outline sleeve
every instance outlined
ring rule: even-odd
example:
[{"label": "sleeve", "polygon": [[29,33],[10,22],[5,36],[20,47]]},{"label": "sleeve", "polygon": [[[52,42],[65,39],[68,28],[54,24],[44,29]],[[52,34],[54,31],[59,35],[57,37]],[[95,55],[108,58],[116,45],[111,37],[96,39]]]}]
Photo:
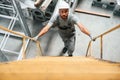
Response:
[{"label": "sleeve", "polygon": [[58,16],[59,15],[52,15],[52,16],[47,25],[49,25],[51,27],[54,23],[56,20]]},{"label": "sleeve", "polygon": [[78,17],[76,15],[72,15],[72,19],[75,24],[78,24],[80,21]]}]

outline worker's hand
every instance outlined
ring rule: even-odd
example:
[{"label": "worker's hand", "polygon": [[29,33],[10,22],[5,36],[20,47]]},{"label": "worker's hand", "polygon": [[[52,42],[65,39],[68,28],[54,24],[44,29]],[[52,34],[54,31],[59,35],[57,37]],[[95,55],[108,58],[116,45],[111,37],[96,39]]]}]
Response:
[{"label": "worker's hand", "polygon": [[95,40],[90,34],[89,36],[92,41],[96,41]]},{"label": "worker's hand", "polygon": [[32,38],[34,39],[35,40],[36,40],[40,37],[38,35]]}]

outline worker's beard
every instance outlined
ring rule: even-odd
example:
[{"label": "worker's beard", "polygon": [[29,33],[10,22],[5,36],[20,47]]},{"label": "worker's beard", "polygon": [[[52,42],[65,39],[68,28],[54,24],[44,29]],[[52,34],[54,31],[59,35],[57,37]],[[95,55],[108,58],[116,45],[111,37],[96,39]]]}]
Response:
[{"label": "worker's beard", "polygon": [[61,16],[62,19],[65,20],[68,18],[68,14],[67,16]]}]

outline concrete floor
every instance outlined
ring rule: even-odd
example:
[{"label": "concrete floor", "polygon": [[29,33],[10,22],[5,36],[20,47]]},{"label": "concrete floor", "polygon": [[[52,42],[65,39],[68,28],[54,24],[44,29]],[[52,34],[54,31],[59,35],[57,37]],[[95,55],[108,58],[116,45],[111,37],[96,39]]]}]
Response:
[{"label": "concrete floor", "polygon": [[[80,13],[75,13],[79,18],[81,22],[91,33],[93,37],[97,36],[102,33],[119,24],[120,24],[120,17],[117,17],[112,15],[113,11],[110,11],[96,7],[92,7],[91,4],[93,0],[82,0],[79,5],[78,8],[83,9],[81,10],[86,10],[95,12],[108,14],[112,16],[109,18],[102,17],[91,15]],[[44,56],[58,56],[60,52],[64,46],[62,41],[56,29],[54,28],[52,28],[49,32],[40,38],[39,37],[40,44],[41,42],[42,51]],[[120,62],[120,36],[120,29],[119,29],[115,31],[105,36],[104,35],[103,42],[104,44],[103,59],[118,62]],[[85,56],[86,54],[87,46],[90,40],[90,38],[84,34],[79,30],[77,26],[76,27],[76,43],[75,50],[73,54],[75,56]],[[34,21],[27,19],[27,22],[30,30],[32,34],[32,37],[36,36],[39,32],[44,26],[45,25],[41,23],[43,22],[38,21]],[[92,53],[93,51],[92,56],[96,58],[100,58],[100,51],[99,46],[100,42],[98,38],[93,44]],[[34,42],[31,42],[27,50],[27,58],[33,58],[35,55],[36,51],[35,47]],[[20,30],[20,29],[16,27],[15,30]],[[9,47],[11,48],[8,44],[7,48]],[[67,56],[67,54],[64,55]],[[17,42],[16,43],[17,45]]]}]

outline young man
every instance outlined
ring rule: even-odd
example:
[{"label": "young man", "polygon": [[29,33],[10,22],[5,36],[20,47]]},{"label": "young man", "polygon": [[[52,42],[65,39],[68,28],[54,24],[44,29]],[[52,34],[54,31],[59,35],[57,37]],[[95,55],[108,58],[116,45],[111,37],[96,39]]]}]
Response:
[{"label": "young man", "polygon": [[39,34],[35,37],[33,38],[36,40],[43,35],[48,32],[52,25],[53,27],[53,24],[56,24],[58,29],[59,34],[61,37],[64,43],[64,47],[65,46],[60,54],[61,56],[67,52],[68,50],[68,56],[73,56],[73,52],[75,47],[75,28],[74,24],[76,24],[82,32],[86,34],[87,35],[92,39],[92,38],[89,31],[80,23],[78,18],[74,15],[71,13],[70,12],[69,4],[64,1],[61,1],[58,7],[59,9],[59,10],[58,14],[57,14],[53,16],[52,17],[46,26],[41,30]]}]

